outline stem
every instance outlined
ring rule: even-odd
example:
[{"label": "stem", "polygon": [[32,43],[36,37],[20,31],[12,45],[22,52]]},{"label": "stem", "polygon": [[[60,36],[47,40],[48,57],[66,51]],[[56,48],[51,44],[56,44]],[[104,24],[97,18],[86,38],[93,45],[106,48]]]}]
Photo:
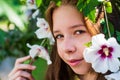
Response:
[{"label": "stem", "polygon": [[103,8],[105,16],[106,24],[108,32],[108,36],[111,37],[110,30],[108,22],[108,19],[105,6],[103,2]]},{"label": "stem", "polygon": [[43,46],[46,41],[46,39],[44,39],[41,43],[40,45]]},{"label": "stem", "polygon": [[[31,60],[29,64],[32,65],[34,62],[36,60],[31,58]],[[32,70],[23,70],[25,71],[31,74],[32,74]],[[29,80],[27,77],[26,80]]]},{"label": "stem", "polygon": [[[32,60],[28,63],[31,65],[34,63],[35,59],[31,58],[29,59]],[[29,72],[29,73],[33,72],[30,70],[23,70]],[[27,78],[27,80],[28,80],[28,79]]]}]

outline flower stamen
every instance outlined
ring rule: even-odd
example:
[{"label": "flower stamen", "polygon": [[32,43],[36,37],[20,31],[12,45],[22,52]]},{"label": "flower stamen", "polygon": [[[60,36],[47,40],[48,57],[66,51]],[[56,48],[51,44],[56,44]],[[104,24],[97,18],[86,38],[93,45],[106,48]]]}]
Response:
[{"label": "flower stamen", "polygon": [[109,49],[107,47],[103,49],[103,53],[104,52],[106,56],[109,56]]}]

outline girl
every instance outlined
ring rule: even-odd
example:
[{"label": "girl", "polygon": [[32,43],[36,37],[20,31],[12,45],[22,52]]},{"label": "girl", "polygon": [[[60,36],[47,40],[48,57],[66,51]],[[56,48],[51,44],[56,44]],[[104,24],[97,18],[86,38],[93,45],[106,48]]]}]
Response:
[{"label": "girl", "polygon": [[[89,21],[88,19],[85,19],[82,13],[78,11],[78,10],[75,5],[76,5],[77,1],[75,0],[63,0],[61,6],[56,6],[54,2],[51,2],[46,12],[46,17],[55,40],[55,44],[53,48],[53,52],[51,53],[51,57],[52,63],[48,68],[46,75],[46,80],[77,80],[75,79],[82,80],[105,80],[104,75],[97,73],[92,69],[91,64],[90,64],[86,62],[85,61],[83,57],[83,52],[86,47],[85,48],[84,44],[90,41],[92,36],[99,33],[99,27],[88,25]],[[31,56],[27,56],[16,60],[15,66],[14,68],[9,75],[9,79],[12,80],[24,80],[28,79],[30,80],[34,80],[34,79],[30,73],[23,70],[34,70],[35,68],[36,67],[28,64],[22,64],[24,61],[29,59],[30,57]],[[99,25],[100,24],[96,25],[99,26]]]}]

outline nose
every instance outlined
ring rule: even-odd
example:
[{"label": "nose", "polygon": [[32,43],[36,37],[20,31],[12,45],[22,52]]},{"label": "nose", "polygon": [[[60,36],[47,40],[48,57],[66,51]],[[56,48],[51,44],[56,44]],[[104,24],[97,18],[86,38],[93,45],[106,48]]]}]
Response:
[{"label": "nose", "polygon": [[74,53],[76,50],[76,46],[75,42],[73,38],[67,38],[66,40],[65,38],[62,44],[63,44],[63,49],[65,53]]}]

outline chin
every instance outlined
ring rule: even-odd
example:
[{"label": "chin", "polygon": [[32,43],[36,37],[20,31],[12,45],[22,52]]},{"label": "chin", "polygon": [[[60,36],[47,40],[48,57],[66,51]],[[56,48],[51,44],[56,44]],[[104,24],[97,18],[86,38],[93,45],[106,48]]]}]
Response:
[{"label": "chin", "polygon": [[75,73],[79,75],[83,75],[87,74],[90,70],[91,66],[90,68],[91,65],[90,64],[85,66],[81,66],[71,67],[71,68]]},{"label": "chin", "polygon": [[90,70],[83,71],[85,70],[73,70],[76,74],[80,75],[84,75],[88,73],[89,71]]}]

